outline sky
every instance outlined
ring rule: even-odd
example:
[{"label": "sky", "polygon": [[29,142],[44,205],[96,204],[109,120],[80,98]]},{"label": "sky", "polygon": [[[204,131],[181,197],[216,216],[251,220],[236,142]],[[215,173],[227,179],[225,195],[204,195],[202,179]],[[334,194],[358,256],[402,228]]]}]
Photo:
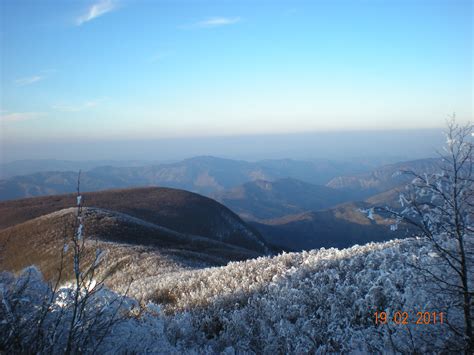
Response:
[{"label": "sky", "polygon": [[139,1],[125,0],[62,1],[42,0],[0,0],[1,89],[0,96],[0,137],[4,160],[36,154],[41,145],[55,147],[72,142],[109,142],[216,137],[339,131],[411,129],[422,130],[442,127],[449,115],[455,112],[459,120],[471,120],[473,111],[473,26],[473,2],[469,0],[346,0],[277,1],[253,0],[228,1],[172,0]]}]

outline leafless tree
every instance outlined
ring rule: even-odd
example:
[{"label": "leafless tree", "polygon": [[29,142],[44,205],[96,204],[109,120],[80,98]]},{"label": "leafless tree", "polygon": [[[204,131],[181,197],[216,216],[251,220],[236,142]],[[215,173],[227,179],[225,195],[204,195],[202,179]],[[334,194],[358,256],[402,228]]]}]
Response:
[{"label": "leafless tree", "polygon": [[423,238],[431,245],[439,263],[443,263],[455,277],[449,278],[436,272],[433,268],[425,266],[419,268],[420,272],[426,275],[439,286],[440,290],[448,293],[460,302],[455,304],[462,309],[463,319],[463,330],[449,324],[450,329],[464,339],[463,350],[470,354],[474,353],[473,319],[474,315],[474,269],[473,251],[474,243],[474,196],[473,161],[472,124],[463,125],[457,124],[454,117],[448,122],[446,137],[447,141],[445,151],[440,154],[442,162],[438,174],[425,174],[412,171],[402,171],[402,173],[412,177],[412,182],[408,184],[406,192],[400,195],[401,210],[386,207],[373,209],[377,212],[388,215],[399,223],[403,222],[415,228],[417,235]]},{"label": "leafless tree", "polygon": [[[126,296],[114,296],[108,298],[101,294],[106,279],[97,273],[104,253],[97,247],[91,259],[84,233],[83,198],[80,192],[80,172],[78,178],[76,200],[76,210],[72,226],[65,225],[57,277],[47,285],[41,282],[34,285],[33,269],[29,269],[8,289],[0,288],[0,318],[5,320],[0,323],[0,350],[9,353],[62,353],[66,354],[87,353],[95,353],[114,325],[123,320],[127,315],[123,306]],[[69,258],[72,258],[73,278],[73,285],[66,288],[61,286],[67,269],[70,265]]]}]

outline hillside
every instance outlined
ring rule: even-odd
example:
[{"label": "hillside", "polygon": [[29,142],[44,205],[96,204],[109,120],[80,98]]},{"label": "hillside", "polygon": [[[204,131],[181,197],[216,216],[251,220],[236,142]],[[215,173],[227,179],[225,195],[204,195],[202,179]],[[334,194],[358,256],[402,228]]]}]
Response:
[{"label": "hillside", "polygon": [[439,171],[439,165],[442,160],[435,158],[430,158],[397,163],[383,166],[370,172],[354,175],[340,176],[332,179],[325,185],[335,189],[340,189],[352,192],[355,199],[364,199],[376,194],[398,187],[411,181],[412,177],[400,173],[401,170],[419,172],[430,174]]},{"label": "hillside", "polygon": [[[257,179],[274,180],[290,177],[317,184],[325,184],[332,178],[340,175],[358,173],[366,171],[367,167],[348,162],[334,162],[325,160],[305,161],[297,161],[288,159],[251,162],[204,156],[193,158],[170,164],[159,164],[143,166],[135,166],[137,162],[131,162],[129,167],[106,166],[98,167],[84,163],[84,167],[91,167],[82,173],[82,191],[96,191],[106,189],[145,186],[159,186],[183,189],[208,195],[228,189]],[[39,172],[0,180],[0,201],[29,197],[66,193],[74,190],[77,177],[77,171],[44,171],[45,167],[37,168]],[[30,171],[36,167],[32,165],[27,167],[23,166],[18,171]],[[63,166],[78,167],[78,163],[69,163]],[[63,165],[52,165],[59,170]]]},{"label": "hillside", "polygon": [[[95,207],[126,214],[139,219],[185,234],[204,236],[210,239],[231,244],[259,252],[267,252],[268,250],[258,232],[251,228],[229,209],[213,200],[193,193],[181,190],[164,188],[139,188],[135,189],[111,190],[83,194],[85,206],[90,207]],[[73,195],[69,194],[0,202],[0,229],[9,227],[71,206],[75,199]]]},{"label": "hillside", "polygon": [[256,180],[214,195],[216,199],[231,209],[245,219],[252,220],[259,220],[283,217],[290,214],[295,214],[311,210],[315,210],[326,209],[342,202],[346,202],[348,195],[343,191],[330,188],[320,185],[316,185],[290,178],[273,181]]},{"label": "hillside", "polygon": [[[462,329],[462,309],[452,306],[458,301],[452,293],[433,292],[434,283],[426,279],[411,265],[415,259],[418,266],[429,268],[431,272],[450,278],[453,272],[443,267],[431,249],[419,239],[407,239],[354,247],[342,250],[324,249],[298,253],[286,253],[272,258],[266,257],[240,262],[231,263],[226,266],[177,272],[166,275],[155,269],[156,275],[145,275],[131,284],[130,296],[155,302],[148,303],[140,316],[132,312],[131,316],[114,326],[110,337],[97,348],[100,353],[124,352],[181,354],[186,353],[370,353],[459,352],[464,343],[454,330]],[[15,311],[27,319],[35,312],[35,306],[41,302],[42,282],[35,269],[28,269],[22,276],[30,280],[26,293],[28,301]],[[375,323],[374,312],[384,310],[392,317],[396,310],[406,311],[410,321],[405,325],[389,324],[381,325]],[[107,304],[107,300],[116,297],[111,291],[103,291],[93,299],[96,308],[104,310],[103,316],[110,318],[117,308]],[[415,324],[417,311],[446,312],[443,324]],[[10,302],[9,296],[22,282],[0,273],[0,280],[9,291],[6,302]],[[138,303],[129,297],[121,307],[123,311],[133,310]],[[50,314],[52,322],[58,312]]]},{"label": "hillside", "polygon": [[[260,253],[200,236],[180,233],[166,228],[122,213],[95,208],[84,208],[83,215],[84,233],[87,237],[87,245],[92,257],[93,251],[98,248],[106,252],[108,261],[106,269],[112,276],[110,283],[114,280],[113,273],[124,272],[126,266],[134,271],[127,270],[128,278],[141,278],[150,273],[175,271],[190,268],[223,265],[232,260],[240,260],[257,257]],[[38,266],[47,279],[53,279],[60,265],[61,253],[65,240],[70,240],[73,229],[72,225],[76,211],[73,207],[55,212],[0,230],[0,244],[1,248],[0,269],[17,272],[30,265]],[[66,279],[72,275],[71,263],[62,274]],[[66,260],[72,260],[68,253]]]},{"label": "hillside", "polygon": [[347,203],[328,210],[318,211],[311,211],[258,222],[250,222],[264,237],[268,242],[287,250],[306,250],[324,247],[335,247],[342,248],[349,247],[355,244],[364,244],[370,242],[384,241],[399,237],[406,237],[406,229],[401,229],[394,232],[390,230],[390,222],[377,215],[371,220],[359,210],[371,207],[369,203],[359,202],[357,203]]},{"label": "hillside", "polygon": [[365,200],[368,203],[373,206],[383,207],[388,206],[392,208],[397,209],[401,208],[400,201],[400,193],[406,193],[405,184],[401,184],[403,185],[398,186],[386,191],[371,196]]}]

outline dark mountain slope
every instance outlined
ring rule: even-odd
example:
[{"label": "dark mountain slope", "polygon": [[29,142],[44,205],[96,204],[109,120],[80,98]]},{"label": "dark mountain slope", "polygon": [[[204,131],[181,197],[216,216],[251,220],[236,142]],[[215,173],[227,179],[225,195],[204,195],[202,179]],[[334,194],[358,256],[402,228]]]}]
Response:
[{"label": "dark mountain slope", "polygon": [[406,230],[391,231],[389,227],[392,221],[387,221],[374,214],[374,220],[368,219],[366,215],[358,210],[370,207],[368,203],[360,202],[344,204],[332,209],[321,211],[314,211],[293,215],[286,216],[278,219],[268,220],[264,223],[250,222],[260,232],[268,242],[281,247],[286,250],[306,250],[324,247],[334,247],[343,248],[358,244],[364,244],[368,242],[383,241],[406,236]]},{"label": "dark mountain slope", "polygon": [[[193,193],[181,190],[164,188],[138,188],[136,189],[114,190],[87,193],[83,193],[85,206],[101,208],[126,214],[173,230],[180,233],[198,235],[260,252],[268,252],[260,234],[251,228],[229,209],[213,200]],[[72,193],[67,195],[52,196],[0,202],[0,228],[5,228],[56,211],[70,207],[74,200]]]},{"label": "dark mountain slope", "polygon": [[214,195],[216,199],[237,213],[242,217],[249,220],[258,220],[282,217],[286,215],[299,213],[311,210],[318,210],[328,208],[340,203],[347,201],[347,194],[343,191],[319,185],[315,185],[294,179],[288,178],[274,181],[275,182],[260,180],[250,182],[218,194]]}]

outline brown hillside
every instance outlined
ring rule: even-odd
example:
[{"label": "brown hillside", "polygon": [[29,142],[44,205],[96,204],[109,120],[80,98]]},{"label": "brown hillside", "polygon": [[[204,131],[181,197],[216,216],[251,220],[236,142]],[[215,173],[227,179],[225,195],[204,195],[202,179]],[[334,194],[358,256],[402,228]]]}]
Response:
[{"label": "brown hillside", "polygon": [[[92,260],[92,254],[97,248],[107,251],[109,268],[123,272],[132,264],[135,271],[131,273],[140,276],[149,273],[156,273],[156,269],[148,270],[147,264],[159,265],[160,269],[196,267],[223,265],[230,261],[240,260],[257,257],[259,253],[206,238],[179,233],[120,213],[87,207],[84,211],[84,229],[90,253],[88,261]],[[29,265],[37,265],[48,280],[56,277],[60,262],[61,250],[73,231],[72,223],[74,219],[75,209],[71,208],[36,218],[9,228],[0,230],[0,269],[17,272]],[[65,270],[64,279],[68,279],[72,274],[72,258],[69,254],[65,259],[68,266]],[[118,260],[123,260],[119,265],[113,265]]]},{"label": "brown hillside", "polygon": [[[131,189],[113,190],[85,193],[83,194],[85,207],[95,207],[124,213],[151,223],[168,228],[181,233],[204,236],[213,239],[261,252],[267,251],[262,237],[230,210],[213,200],[200,195],[182,190],[167,188],[148,187]],[[74,194],[40,197],[0,202],[0,230],[49,213],[73,206],[75,201]]]}]

